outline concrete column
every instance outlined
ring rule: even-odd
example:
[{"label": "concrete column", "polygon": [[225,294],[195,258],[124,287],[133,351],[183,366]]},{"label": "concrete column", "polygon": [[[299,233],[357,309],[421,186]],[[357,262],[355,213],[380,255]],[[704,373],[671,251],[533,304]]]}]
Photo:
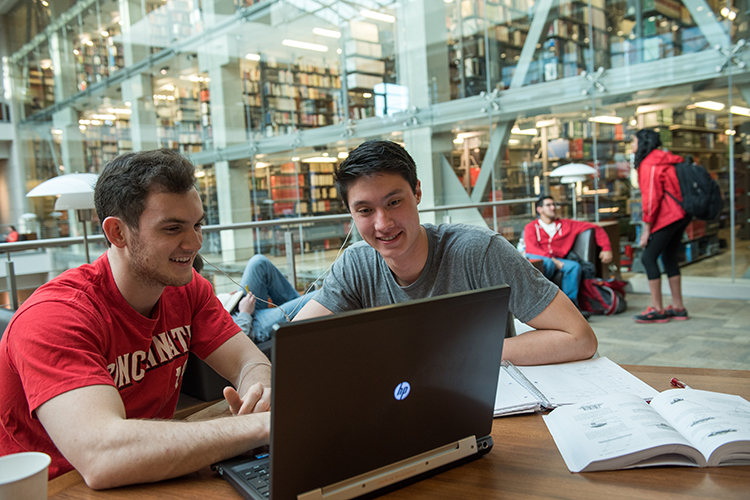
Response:
[{"label": "concrete column", "polygon": [[[422,1],[407,1],[400,4],[397,13],[398,31],[396,52],[398,56],[398,84],[408,87],[409,107],[423,109],[431,104],[431,94],[441,100],[448,100],[450,96],[447,49],[445,41],[445,4]],[[439,205],[438,197],[442,192],[440,163],[434,161],[432,142],[432,127],[416,127],[404,129],[403,136],[406,149],[415,160],[422,191],[421,208]],[[420,216],[421,222],[436,223],[436,214],[431,211]]]},{"label": "concrete column", "polygon": [[53,66],[55,102],[60,102],[73,95],[77,92],[76,81],[76,68],[72,45],[69,40],[71,35],[65,27],[52,34],[49,39],[50,53]]},{"label": "concrete column", "polygon": [[156,114],[154,109],[152,80],[150,74],[138,74],[121,83],[123,102],[129,102],[132,113],[130,117],[132,145],[133,151],[141,151],[154,149],[158,147],[156,128]]},{"label": "concrete column", "polygon": [[[252,221],[252,212],[247,169],[245,160],[231,162],[223,161],[215,163],[216,182],[219,214],[219,223],[224,224]],[[243,263],[254,254],[254,235],[252,229],[221,231],[222,261],[227,262],[239,262]]]},{"label": "concrete column", "polygon": [[142,32],[139,40],[133,30],[132,27],[144,18],[145,13],[141,4],[141,0],[119,0],[119,10],[122,23],[123,54],[125,63],[125,68],[146,58],[150,54],[149,47],[144,41]]},{"label": "concrete column", "polygon": [[58,159],[65,168],[64,173],[83,173],[87,172],[85,165],[85,159],[83,143],[83,136],[79,128],[79,119],[77,111],[72,107],[67,107],[54,113],[52,121],[52,129],[62,130],[61,153],[61,158]]},{"label": "concrete column", "polygon": [[[222,36],[214,39],[202,46],[198,53],[198,64],[201,72],[207,72],[210,79],[209,88],[211,113],[212,133],[215,148],[220,149],[246,142],[244,108],[242,98],[242,83],[237,49],[238,39],[233,36]],[[224,224],[252,221],[252,213],[247,164],[244,160],[233,162],[221,161],[214,163],[219,214],[219,223]],[[252,230],[221,231],[222,258],[224,262],[241,262],[248,259],[254,252],[254,236]],[[204,14],[207,25],[213,24],[217,16],[234,14],[234,8],[231,2],[211,2],[204,5]]]}]

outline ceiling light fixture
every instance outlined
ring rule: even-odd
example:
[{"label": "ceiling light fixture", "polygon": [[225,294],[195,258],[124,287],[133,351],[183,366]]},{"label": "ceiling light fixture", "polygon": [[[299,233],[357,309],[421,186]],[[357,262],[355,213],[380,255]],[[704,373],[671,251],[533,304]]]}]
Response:
[{"label": "ceiling light fixture", "polygon": [[730,112],[734,114],[746,116],[750,116],[750,108],[741,107],[737,106],[731,106],[730,108]]},{"label": "ceiling light fixture", "polygon": [[717,111],[722,111],[725,107],[723,103],[712,101],[700,101],[686,107],[689,109],[696,107]]},{"label": "ceiling light fixture", "polygon": [[320,156],[318,157],[312,157],[303,159],[302,162],[307,163],[333,163],[337,162],[337,158],[331,157]]},{"label": "ceiling light fixture", "polygon": [[329,47],[322,45],[309,43],[295,40],[286,39],[282,41],[282,45],[298,48],[321,52],[327,52]]},{"label": "ceiling light fixture", "polygon": [[324,36],[337,39],[341,37],[341,33],[337,31],[320,28],[313,28],[313,33],[322,36]]},{"label": "ceiling light fixture", "polygon": [[360,13],[364,17],[385,22],[391,23],[395,23],[395,17],[390,15],[377,12],[369,10],[361,10]]},{"label": "ceiling light fixture", "polygon": [[597,123],[614,124],[620,124],[623,122],[623,118],[615,116],[605,115],[601,115],[603,116],[590,117],[589,120]]}]

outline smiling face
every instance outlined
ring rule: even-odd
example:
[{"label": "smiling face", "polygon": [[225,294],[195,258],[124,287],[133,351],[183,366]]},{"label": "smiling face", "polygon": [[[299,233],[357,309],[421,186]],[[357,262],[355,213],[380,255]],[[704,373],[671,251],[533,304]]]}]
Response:
[{"label": "smiling face", "polygon": [[138,231],[127,229],[130,234],[128,247],[129,253],[129,272],[134,280],[147,287],[183,286],[191,282],[193,275],[192,263],[202,245],[202,225],[205,214],[198,193],[194,188],[184,193],[152,192],[148,195],[145,209],[140,219]]},{"label": "smiling face", "polygon": [[421,188],[419,182],[414,192],[401,174],[385,173],[372,176],[360,177],[349,186],[348,195],[350,210],[358,231],[365,241],[382,255],[391,269],[397,276],[407,280],[412,273],[421,271],[427,259],[427,240],[420,224],[417,206],[421,199]]}]

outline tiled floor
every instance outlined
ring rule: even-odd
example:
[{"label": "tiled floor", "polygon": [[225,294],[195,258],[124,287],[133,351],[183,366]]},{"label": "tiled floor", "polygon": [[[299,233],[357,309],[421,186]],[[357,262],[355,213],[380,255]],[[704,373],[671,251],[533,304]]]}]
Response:
[{"label": "tiled floor", "polygon": [[[729,299],[704,298],[690,295],[701,295],[702,288],[709,289],[705,282],[710,276],[718,287],[729,281],[731,266],[730,252],[726,251],[720,255],[683,267],[685,303],[691,317],[688,321],[672,321],[666,324],[636,324],[632,317],[650,305],[650,296],[646,293],[631,293],[627,295],[628,310],[620,315],[591,317],[590,322],[599,340],[599,354],[621,364],[630,364],[720,368],[750,370],[750,295],[743,291]],[[735,282],[749,283],[750,280],[740,278],[749,272],[750,260],[750,242],[738,240],[735,264]],[[634,276],[635,280],[645,281],[643,276]],[[665,295],[665,305],[669,303],[669,296]]]},{"label": "tiled floor", "polygon": [[686,321],[674,321],[664,324],[636,324],[632,317],[650,304],[650,296],[645,294],[629,294],[626,298],[629,309],[621,314],[610,316],[593,316],[589,321],[599,340],[599,354],[621,364],[628,364],[719,368],[750,370],[750,300],[728,300],[687,297],[685,303],[691,318]]}]

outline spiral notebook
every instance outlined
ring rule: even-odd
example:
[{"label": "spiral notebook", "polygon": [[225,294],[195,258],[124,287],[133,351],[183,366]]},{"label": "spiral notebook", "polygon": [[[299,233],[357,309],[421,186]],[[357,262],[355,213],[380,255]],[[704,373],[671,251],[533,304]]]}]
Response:
[{"label": "spiral notebook", "polygon": [[615,393],[634,393],[648,402],[659,392],[606,357],[600,357],[581,361],[548,365],[530,366],[516,366],[506,360],[502,362],[494,412],[494,417],[547,410],[563,405],[572,404],[585,399]]}]

